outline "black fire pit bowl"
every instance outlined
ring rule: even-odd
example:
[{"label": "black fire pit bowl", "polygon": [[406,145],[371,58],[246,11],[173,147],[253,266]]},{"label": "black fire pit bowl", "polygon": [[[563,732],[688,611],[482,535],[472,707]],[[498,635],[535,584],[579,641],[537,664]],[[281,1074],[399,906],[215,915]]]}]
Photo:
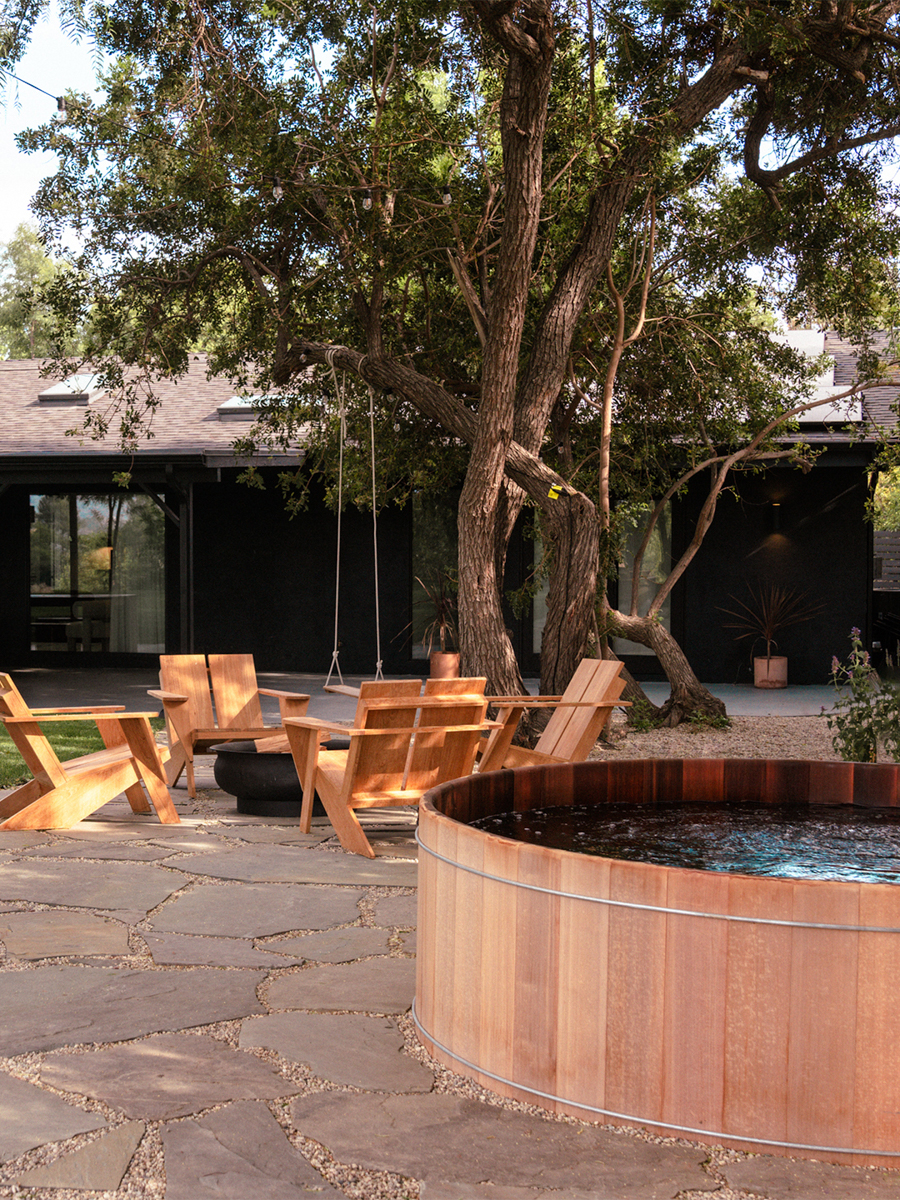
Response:
[{"label": "black fire pit bowl", "polygon": [[[246,815],[278,817],[300,817],[303,795],[291,753],[258,753],[255,741],[237,741],[213,746],[212,750],[216,755],[214,774],[217,784],[223,791],[236,797],[238,812]],[[325,811],[317,796],[314,802],[314,815],[324,815]]]}]

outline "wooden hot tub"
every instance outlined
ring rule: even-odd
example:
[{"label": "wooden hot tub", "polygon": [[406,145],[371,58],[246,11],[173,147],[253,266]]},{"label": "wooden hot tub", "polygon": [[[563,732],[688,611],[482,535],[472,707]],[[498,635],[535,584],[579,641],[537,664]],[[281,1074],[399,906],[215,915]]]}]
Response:
[{"label": "wooden hot tub", "polygon": [[494,813],[560,804],[668,798],[744,801],[790,797],[798,802],[896,807],[900,800],[900,768],[894,766],[769,760],[641,760],[529,768],[455,780],[428,793],[420,809],[418,960],[415,1017],[421,1041],[440,1062],[497,1092],[586,1120],[643,1126],[665,1134],[761,1152],[900,1167],[900,885],[790,880],[708,872],[592,857],[517,842],[468,827],[464,822]]}]

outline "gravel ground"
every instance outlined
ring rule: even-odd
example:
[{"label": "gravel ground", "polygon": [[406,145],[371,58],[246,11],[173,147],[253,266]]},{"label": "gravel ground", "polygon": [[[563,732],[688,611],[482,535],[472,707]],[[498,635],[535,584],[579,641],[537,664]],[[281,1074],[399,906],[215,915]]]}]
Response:
[{"label": "gravel ground", "polygon": [[613,754],[626,758],[771,758],[829,760],[840,760],[832,746],[831,735],[824,717],[816,716],[760,717],[738,717],[732,718],[729,728],[717,729],[685,723],[673,729],[657,729],[641,732],[630,729],[623,719],[611,722],[609,742],[600,744],[591,757],[606,757]]}]

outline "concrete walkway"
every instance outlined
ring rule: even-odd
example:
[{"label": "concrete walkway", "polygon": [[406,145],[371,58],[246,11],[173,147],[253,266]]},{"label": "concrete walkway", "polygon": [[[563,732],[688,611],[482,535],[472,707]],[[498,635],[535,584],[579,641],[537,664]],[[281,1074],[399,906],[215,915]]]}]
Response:
[{"label": "concrete walkway", "polygon": [[[4,834],[0,840],[0,1006],[0,1196],[63,1200],[89,1192],[111,1198],[290,1200],[313,1195],[388,1200],[728,1200],[747,1195],[766,1200],[852,1200],[900,1195],[900,1173],[737,1155],[544,1116],[523,1106],[504,1106],[432,1063],[417,1044],[408,1014],[414,991],[416,873],[413,811],[366,816],[378,859],[364,860],[339,851],[324,819],[305,837],[292,822],[241,816],[204,766],[196,803],[176,788],[180,827],[133,815],[122,798],[70,831]],[[52,680],[21,672],[16,679],[30,703],[120,701],[140,710],[143,673],[87,673],[67,691],[55,671]],[[300,684],[292,677],[279,677],[278,687]]]}]

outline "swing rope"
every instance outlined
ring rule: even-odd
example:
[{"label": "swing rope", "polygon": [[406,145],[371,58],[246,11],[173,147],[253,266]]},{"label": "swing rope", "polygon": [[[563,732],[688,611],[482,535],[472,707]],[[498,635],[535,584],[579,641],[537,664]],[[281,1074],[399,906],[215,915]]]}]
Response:
[{"label": "swing rope", "polygon": [[343,387],[338,378],[334,363],[335,347],[331,347],[324,353],[332,374],[332,378],[339,405],[340,432],[338,486],[338,501],[336,551],[334,630],[333,652],[330,666],[324,687],[328,688],[333,674],[336,670],[341,686],[345,686],[339,663],[339,609],[340,587],[341,543],[343,500],[343,466],[344,446],[346,438],[346,412]]},{"label": "swing rope", "polygon": [[[346,409],[343,384],[339,382],[334,362],[337,347],[329,347],[325,353],[339,405],[340,427],[338,486],[338,507],[335,588],[334,637],[331,663],[324,687],[328,689],[332,676],[336,670],[341,687],[345,686],[339,663],[339,621],[342,513],[343,509],[343,471],[344,449],[347,434]],[[371,469],[375,603],[376,643],[376,661],[375,680],[383,680],[380,630],[380,594],[378,560],[376,489],[375,428],[374,417],[374,388],[369,384],[370,462]]]},{"label": "swing rope", "polygon": [[374,568],[376,643],[376,667],[375,680],[383,680],[380,632],[380,612],[378,559],[377,521],[376,498],[376,478],[374,404],[374,388],[369,384],[370,456],[371,460],[372,504]]}]

